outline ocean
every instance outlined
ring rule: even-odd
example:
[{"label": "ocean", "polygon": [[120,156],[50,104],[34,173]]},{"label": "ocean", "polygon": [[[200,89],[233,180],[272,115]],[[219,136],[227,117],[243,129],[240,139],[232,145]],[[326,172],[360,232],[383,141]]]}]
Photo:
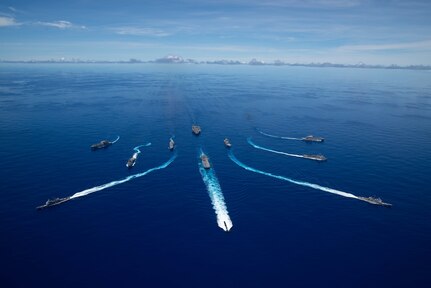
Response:
[{"label": "ocean", "polygon": [[[246,66],[151,64],[3,64],[0,68],[0,229],[0,287],[431,287],[431,192],[428,181],[431,174],[431,71],[271,66]],[[72,200],[48,209],[35,210],[48,199],[72,196]],[[328,159],[322,163],[285,154],[322,154]],[[356,197],[378,197],[394,206],[389,208],[368,203]],[[118,141],[104,149],[92,151],[89,146],[104,139],[113,141],[119,137]],[[308,135],[324,137],[324,143],[308,143],[298,140]],[[209,171],[201,166],[201,152],[209,157],[212,167]],[[135,166],[128,170],[125,163],[139,149]],[[201,136],[192,135],[190,126],[195,123],[202,127]],[[176,144],[175,151],[169,151],[168,143],[172,136]],[[222,141],[228,136],[233,147],[227,150]]]}]

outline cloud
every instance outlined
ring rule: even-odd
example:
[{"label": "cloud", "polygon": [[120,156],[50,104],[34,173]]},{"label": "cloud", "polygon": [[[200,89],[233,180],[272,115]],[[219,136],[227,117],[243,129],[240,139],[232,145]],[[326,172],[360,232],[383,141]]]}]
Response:
[{"label": "cloud", "polygon": [[60,29],[86,29],[86,27],[84,26],[76,25],[68,21],[60,20],[61,21],[47,22],[37,22],[36,24],[44,26],[52,27]]},{"label": "cloud", "polygon": [[145,36],[149,36],[164,37],[171,35],[171,34],[165,31],[159,29],[151,28],[131,27],[120,27],[116,28],[113,28],[113,30],[116,34],[125,35]]},{"label": "cloud", "polygon": [[407,49],[412,50],[427,49],[431,49],[431,39],[426,41],[413,42],[403,43],[381,44],[361,45],[347,45],[338,47],[338,50],[349,51],[370,51],[393,50],[402,50]]},{"label": "cloud", "polygon": [[4,27],[13,26],[19,25],[20,24],[16,22],[15,18],[6,16],[0,16],[0,27]]}]

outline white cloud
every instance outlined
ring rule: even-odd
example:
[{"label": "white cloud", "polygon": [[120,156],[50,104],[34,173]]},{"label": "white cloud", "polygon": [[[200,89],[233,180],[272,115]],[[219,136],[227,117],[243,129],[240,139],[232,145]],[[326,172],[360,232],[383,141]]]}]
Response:
[{"label": "white cloud", "polygon": [[76,25],[68,21],[60,20],[61,21],[47,22],[37,22],[38,25],[40,25],[57,28],[60,29],[86,29],[86,27],[84,26]]},{"label": "white cloud", "polygon": [[5,27],[19,25],[13,17],[4,16],[0,16],[0,27]]},{"label": "white cloud", "polygon": [[171,34],[165,31],[159,29],[151,28],[131,27],[119,27],[113,29],[114,32],[121,35],[127,35],[146,36],[150,36],[163,37],[171,35]]},{"label": "white cloud", "polygon": [[395,50],[408,49],[412,50],[423,49],[431,49],[431,39],[426,41],[413,42],[403,43],[381,44],[361,45],[348,45],[339,47],[338,50],[349,51],[368,51],[391,50]]}]

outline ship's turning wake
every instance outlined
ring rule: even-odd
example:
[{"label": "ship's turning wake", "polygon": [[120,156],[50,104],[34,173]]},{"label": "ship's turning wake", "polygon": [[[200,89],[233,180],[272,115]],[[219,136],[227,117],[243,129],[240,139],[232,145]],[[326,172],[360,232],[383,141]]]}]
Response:
[{"label": "ship's turning wake", "polygon": [[272,135],[267,133],[263,132],[256,128],[257,132],[258,132],[263,135],[269,137],[278,139],[291,140],[297,140],[301,141],[304,139],[300,138],[288,137]]},{"label": "ship's turning wake", "polygon": [[117,185],[122,184],[136,178],[142,177],[154,171],[166,168],[167,167],[174,161],[177,155],[176,152],[168,161],[161,165],[150,169],[144,172],[131,175],[125,178],[120,180],[114,181],[98,186],[81,191],[74,194],[69,198],[71,199],[81,197],[112,187]]},{"label": "ship's turning wake", "polygon": [[214,172],[213,168],[208,170],[203,167],[201,163],[199,163],[199,170],[201,174],[212,202],[213,207],[215,211],[217,218],[217,223],[220,228],[227,232],[234,226],[229,216],[222,191],[218,180]]},{"label": "ship's turning wake", "polygon": [[117,142],[120,138],[120,136],[116,136],[118,137],[113,141],[111,141],[111,144],[113,144]]},{"label": "ship's turning wake", "polygon": [[278,151],[266,148],[259,146],[252,142],[251,138],[247,138],[247,142],[252,146],[257,149],[258,149],[274,153],[283,155],[292,157],[305,158],[303,155],[294,154]]},{"label": "ship's turning wake", "polygon": [[282,176],[276,175],[256,169],[255,169],[244,164],[237,159],[231,151],[229,151],[229,158],[235,163],[239,166],[249,171],[264,175],[289,182],[295,184],[323,191],[330,193],[336,194],[344,197],[351,198],[367,202],[372,204],[376,204],[378,203],[373,203],[367,200],[368,198],[353,195],[353,194],[326,187],[315,184],[302,181],[298,181],[293,179]]}]

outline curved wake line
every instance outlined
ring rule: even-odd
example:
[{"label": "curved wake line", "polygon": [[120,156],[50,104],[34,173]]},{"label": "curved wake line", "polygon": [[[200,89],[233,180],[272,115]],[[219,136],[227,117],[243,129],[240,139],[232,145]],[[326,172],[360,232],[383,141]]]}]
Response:
[{"label": "curved wake line", "polygon": [[281,136],[272,135],[267,133],[263,132],[256,128],[257,132],[258,132],[263,135],[266,136],[273,138],[279,139],[292,140],[297,140],[302,141],[302,138],[287,137]]},{"label": "curved wake line", "polygon": [[199,170],[202,176],[202,178],[205,184],[217,217],[217,223],[219,227],[228,232],[234,226],[228,214],[227,208],[221,188],[218,180],[212,168],[210,170],[206,170],[199,162]]},{"label": "curved wake line", "polygon": [[98,186],[81,191],[76,193],[69,197],[72,199],[85,196],[89,194],[97,192],[117,185],[122,184],[136,178],[142,177],[154,171],[166,168],[167,167],[174,161],[177,155],[175,153],[168,161],[161,165],[150,169],[144,172],[132,175],[120,180],[109,182],[109,183]]},{"label": "curved wake line", "polygon": [[117,142],[120,138],[120,136],[117,136],[117,139],[113,141],[111,141],[111,144],[113,144]]},{"label": "curved wake line", "polygon": [[330,193],[336,194],[340,196],[362,200],[361,198],[352,194],[327,187],[321,186],[317,184],[310,183],[302,181],[298,181],[293,179],[282,176],[276,175],[256,169],[255,169],[244,164],[237,159],[232,152],[233,151],[229,151],[229,158],[235,163],[239,166],[249,171],[268,176],[295,184],[302,186],[308,187]]},{"label": "curved wake line", "polygon": [[132,149],[137,153],[139,154],[142,152],[138,149],[141,147],[147,147],[153,144],[150,143],[149,141],[149,143],[142,145],[137,146]]},{"label": "curved wake line", "polygon": [[274,153],[289,156],[291,157],[306,158],[302,155],[294,154],[278,151],[266,148],[259,146],[252,142],[251,138],[247,138],[247,142],[252,146],[257,149],[258,149]]}]

